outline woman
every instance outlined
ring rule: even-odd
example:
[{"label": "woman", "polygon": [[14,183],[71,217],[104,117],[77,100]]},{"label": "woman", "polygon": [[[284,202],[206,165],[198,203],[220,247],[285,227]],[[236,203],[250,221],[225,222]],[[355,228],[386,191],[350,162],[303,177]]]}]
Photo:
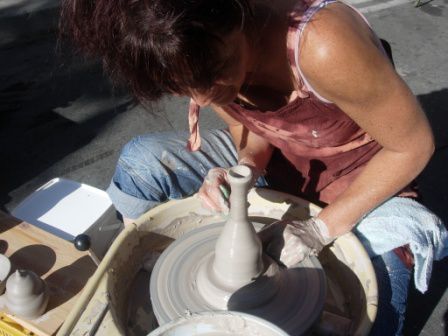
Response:
[{"label": "woman", "polygon": [[[304,221],[279,222],[263,231],[261,236],[269,251],[287,265],[298,261],[311,253],[316,253],[337,237],[353,229],[372,256],[380,287],[379,313],[371,334],[401,334],[413,257],[407,248],[391,251],[400,246],[409,246],[414,253],[416,286],[425,291],[433,257],[440,258],[448,254],[446,231],[438,218],[409,197],[416,196],[409,185],[426,165],[434,150],[433,136],[427,120],[414,95],[395,71],[376,36],[365,20],[355,9],[338,1],[270,0],[116,0],[65,0],[62,13],[62,27],[84,52],[102,59],[106,70],[116,79],[126,84],[141,101],[152,101],[167,93],[191,97],[189,116],[190,125],[189,152],[183,149],[188,135],[178,132],[153,134],[136,138],[124,148],[108,193],[127,223],[167,199],[184,197],[198,191],[205,206],[217,211],[227,211],[226,168],[238,163],[250,166],[257,176],[257,185],[292,192],[326,206],[317,217]],[[228,130],[207,131],[200,137],[198,126],[199,106],[211,106],[228,125]]]}]

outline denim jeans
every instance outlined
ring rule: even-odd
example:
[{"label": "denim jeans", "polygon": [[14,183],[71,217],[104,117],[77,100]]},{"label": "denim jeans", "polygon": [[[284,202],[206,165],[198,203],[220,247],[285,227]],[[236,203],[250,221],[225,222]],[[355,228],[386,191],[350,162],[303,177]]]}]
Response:
[{"label": "denim jeans", "polygon": [[376,319],[370,333],[371,336],[401,335],[404,323],[406,308],[409,280],[410,282],[411,272],[393,251],[371,258],[376,275],[378,284],[378,309]]},{"label": "denim jeans", "polygon": [[[137,137],[127,144],[124,148],[119,159],[114,177],[108,190],[110,196],[118,211],[125,217],[134,219],[153,207],[170,199],[179,199],[194,194],[201,186],[204,178],[210,168],[217,167],[231,167],[237,163],[237,155],[232,141],[228,132],[223,130],[204,130],[201,135],[202,141],[202,149],[197,152],[189,152],[184,148],[189,135],[185,132],[158,133]],[[379,300],[378,317],[372,330],[372,335],[399,335],[403,326],[410,272],[393,252],[388,252],[372,258],[380,289]],[[259,187],[268,186],[266,180],[260,179],[256,182]],[[368,241],[369,237],[362,237]]]}]

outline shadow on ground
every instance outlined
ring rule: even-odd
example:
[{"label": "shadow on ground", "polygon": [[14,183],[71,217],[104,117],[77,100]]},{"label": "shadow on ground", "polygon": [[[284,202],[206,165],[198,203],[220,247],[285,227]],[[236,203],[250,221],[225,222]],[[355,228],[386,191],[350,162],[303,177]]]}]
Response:
[{"label": "shadow on ground", "polygon": [[89,143],[108,123],[132,104],[130,99],[123,93],[112,89],[109,80],[105,78],[99,65],[82,61],[72,62],[66,61],[68,53],[67,46],[62,45],[56,51],[58,8],[53,7],[47,8],[41,0],[42,9],[29,13],[21,13],[19,9],[12,6],[6,10],[14,14],[0,18],[0,50],[2,62],[0,71],[0,155],[3,163],[0,169],[1,182],[0,205],[5,210],[4,206],[9,200],[9,193],[66,156]]},{"label": "shadow on ground", "polygon": [[[433,157],[427,166],[418,178],[418,183],[422,198],[421,201],[429,208],[442,218],[446,226],[448,225],[448,137],[448,116],[446,112],[446,106],[448,106],[448,89],[441,90],[418,96],[418,98],[426,113],[433,129],[435,137],[437,149]],[[428,320],[448,287],[448,257],[443,260],[435,263],[431,280],[428,292],[423,295],[417,291],[412,284],[410,288],[408,310],[406,318],[404,333],[406,335],[418,335],[422,330]],[[447,317],[448,311],[446,307],[442,307],[445,324],[445,334],[448,335],[447,326]]]}]

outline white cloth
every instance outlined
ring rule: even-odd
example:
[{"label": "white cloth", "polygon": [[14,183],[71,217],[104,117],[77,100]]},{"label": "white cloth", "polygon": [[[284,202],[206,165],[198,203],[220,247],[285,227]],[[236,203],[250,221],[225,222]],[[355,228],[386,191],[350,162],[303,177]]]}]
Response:
[{"label": "white cloth", "polygon": [[362,242],[370,257],[382,254],[398,247],[408,244],[414,256],[414,280],[416,288],[423,293],[427,290],[432,270],[433,261],[442,259],[448,255],[448,233],[441,219],[421,204],[409,198],[394,197],[372,211],[363,218],[354,230],[354,232]]}]

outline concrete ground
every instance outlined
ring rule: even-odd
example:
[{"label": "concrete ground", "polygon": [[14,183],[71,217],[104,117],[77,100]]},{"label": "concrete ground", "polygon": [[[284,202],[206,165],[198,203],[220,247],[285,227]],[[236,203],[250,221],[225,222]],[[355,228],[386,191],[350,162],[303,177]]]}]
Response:
[{"label": "concrete ground", "polygon": [[[173,131],[187,129],[187,101],[183,99],[167,99],[147,108],[135,104],[125,92],[112,86],[97,64],[87,63],[77,57],[70,59],[66,45],[57,46],[56,41],[59,0],[0,0],[0,134],[1,144],[0,205],[2,210],[10,211],[32,191],[53,177],[64,177],[105,189],[113,173],[120,148],[134,135],[156,131]],[[418,178],[424,203],[448,223],[448,131],[448,86],[448,63],[446,57],[448,53],[448,0],[436,0],[416,9],[412,0],[353,0],[350,2],[365,13],[378,35],[390,42],[398,71],[416,94],[426,112],[435,132],[438,149],[428,166]],[[448,335],[447,312],[448,260],[436,263],[429,291],[424,296],[411,288],[405,331],[405,335]],[[223,124],[209,111],[203,111],[201,122],[203,128],[219,127]]]}]

